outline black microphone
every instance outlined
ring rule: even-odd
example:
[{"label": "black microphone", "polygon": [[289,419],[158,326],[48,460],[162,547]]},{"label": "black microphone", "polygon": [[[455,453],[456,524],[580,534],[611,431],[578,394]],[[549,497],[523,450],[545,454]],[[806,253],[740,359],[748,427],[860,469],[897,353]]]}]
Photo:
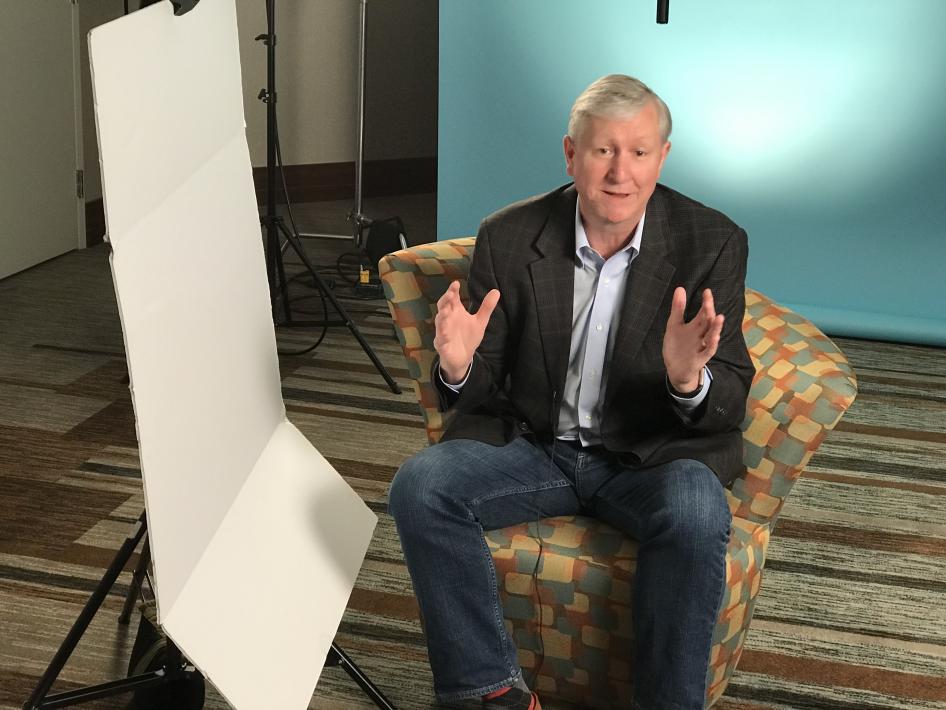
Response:
[{"label": "black microphone", "polygon": [[667,24],[669,20],[669,0],[657,0],[657,7],[656,22],[659,24]]}]

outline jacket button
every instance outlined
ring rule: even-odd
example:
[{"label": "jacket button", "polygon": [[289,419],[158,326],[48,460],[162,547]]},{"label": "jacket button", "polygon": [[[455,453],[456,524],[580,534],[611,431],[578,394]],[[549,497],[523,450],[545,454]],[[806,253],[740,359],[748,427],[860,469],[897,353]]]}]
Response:
[{"label": "jacket button", "polygon": [[522,431],[527,431],[530,429],[529,428],[528,424],[524,421],[520,421],[519,424],[519,429]]}]

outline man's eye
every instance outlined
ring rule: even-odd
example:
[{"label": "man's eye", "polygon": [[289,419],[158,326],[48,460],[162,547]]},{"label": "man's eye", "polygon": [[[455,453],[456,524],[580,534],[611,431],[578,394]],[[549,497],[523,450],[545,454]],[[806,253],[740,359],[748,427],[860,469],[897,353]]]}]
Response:
[{"label": "man's eye", "polygon": [[646,151],[642,150],[636,150],[635,153],[637,157],[643,157],[646,155]]}]

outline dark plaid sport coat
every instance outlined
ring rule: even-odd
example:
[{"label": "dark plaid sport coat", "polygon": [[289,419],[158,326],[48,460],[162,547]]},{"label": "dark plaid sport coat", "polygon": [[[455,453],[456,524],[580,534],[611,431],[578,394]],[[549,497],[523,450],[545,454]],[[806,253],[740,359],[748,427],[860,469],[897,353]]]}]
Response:
[{"label": "dark plaid sport coat", "polygon": [[[748,249],[746,233],[726,216],[659,184],[648,204],[640,254],[631,264],[606,386],[601,423],[602,445],[633,466],[647,466],[684,458],[700,460],[713,469],[724,484],[743,471],[740,426],[754,370],[741,331],[744,308],[744,282]],[[505,207],[482,221],[476,243],[468,282],[474,308],[491,288],[499,289],[501,298],[474,359],[471,375],[459,396],[439,383],[442,407],[456,409],[442,440],[470,438],[501,446],[522,435],[550,438],[553,434],[564,386],[571,335],[575,257],[574,224],[577,194],[572,184],[550,192]],[[713,377],[708,395],[689,422],[676,411],[668,392],[661,350],[674,287],[683,286],[687,293],[686,319],[692,318],[700,308],[702,290],[711,288],[717,311],[726,315],[718,351],[708,365]]]}]

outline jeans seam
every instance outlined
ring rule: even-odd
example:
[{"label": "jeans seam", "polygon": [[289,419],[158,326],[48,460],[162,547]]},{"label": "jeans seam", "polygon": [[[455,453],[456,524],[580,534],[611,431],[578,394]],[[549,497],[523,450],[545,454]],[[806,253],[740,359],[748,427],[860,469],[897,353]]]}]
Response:
[{"label": "jeans seam", "polygon": [[732,519],[729,528],[724,537],[724,545],[722,565],[721,583],[719,587],[719,595],[716,606],[716,613],[712,616],[710,634],[711,638],[709,652],[706,659],[707,672],[704,676],[704,686],[703,691],[704,705],[706,701],[706,696],[709,689],[709,679],[708,679],[710,663],[712,658],[713,642],[712,638],[722,610],[726,595],[727,589],[726,576],[727,578],[726,560],[728,548],[728,544],[732,534]]},{"label": "jeans seam", "polygon": [[529,486],[523,486],[516,488],[499,491],[473,499],[468,502],[468,507],[474,507],[484,502],[510,495],[517,495],[525,493],[532,493],[570,486],[571,484],[567,479],[560,481],[555,481],[535,487]]},{"label": "jeans seam", "polygon": [[435,693],[437,699],[445,702],[468,699],[479,698],[496,690],[514,685],[522,676],[522,671],[520,669],[504,680],[479,688],[459,691],[439,692]]},{"label": "jeans seam", "polygon": [[494,618],[500,645],[499,651],[504,656],[510,673],[515,673],[515,663],[511,662],[508,656],[508,641],[503,616],[503,612],[499,595],[498,579],[495,564],[492,559],[492,554],[487,543],[481,526],[480,525],[481,539],[481,546],[486,558],[491,579],[492,603]]},{"label": "jeans seam", "polygon": [[480,537],[482,548],[485,554],[491,581],[490,589],[492,590],[491,600],[495,626],[497,631],[500,645],[500,652],[506,663],[510,676],[502,681],[475,689],[445,693],[440,692],[436,693],[437,697],[442,700],[455,700],[480,697],[493,691],[514,684],[522,674],[521,668],[517,668],[517,662],[510,659],[508,654],[509,640],[507,635],[499,593],[498,580],[495,564],[492,559],[492,554],[486,541],[484,531],[480,525]]}]

